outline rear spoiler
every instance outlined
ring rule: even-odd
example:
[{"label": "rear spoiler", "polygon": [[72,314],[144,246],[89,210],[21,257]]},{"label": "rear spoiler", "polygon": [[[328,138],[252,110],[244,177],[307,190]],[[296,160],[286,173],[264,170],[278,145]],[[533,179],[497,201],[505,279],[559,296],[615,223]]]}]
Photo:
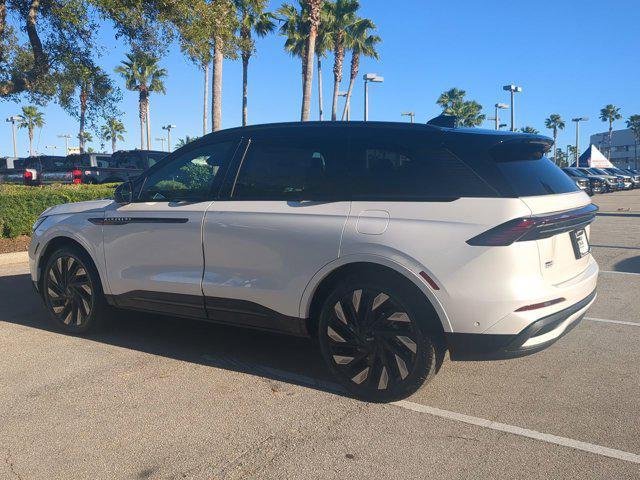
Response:
[{"label": "rear spoiler", "polygon": [[504,162],[522,160],[533,160],[540,159],[549,151],[553,144],[553,140],[547,137],[530,135],[524,135],[501,141],[489,149],[489,152],[495,161]]}]

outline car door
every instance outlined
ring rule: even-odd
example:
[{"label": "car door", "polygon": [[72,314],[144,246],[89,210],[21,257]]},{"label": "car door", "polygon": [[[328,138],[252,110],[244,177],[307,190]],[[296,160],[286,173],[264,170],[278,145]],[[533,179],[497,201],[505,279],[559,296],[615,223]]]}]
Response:
[{"label": "car door", "polygon": [[124,205],[115,204],[107,210],[104,220],[104,248],[109,287],[115,303],[121,306],[198,317],[205,316],[201,286],[203,268],[202,233],[201,228],[205,211],[211,203],[213,194],[220,185],[225,168],[237,142],[231,141],[202,144],[183,149],[159,164],[136,183],[139,191],[134,193],[135,201]]},{"label": "car door", "polygon": [[341,194],[337,180],[347,151],[346,128],[289,127],[280,130],[274,129],[254,134],[243,148],[244,154],[234,172],[234,180],[227,198],[211,205],[205,216],[203,233],[205,260],[203,290],[210,319],[237,323],[267,329],[300,333],[304,323],[298,318],[301,297],[309,281],[318,270],[338,257],[342,230],[348,216],[350,202]]}]

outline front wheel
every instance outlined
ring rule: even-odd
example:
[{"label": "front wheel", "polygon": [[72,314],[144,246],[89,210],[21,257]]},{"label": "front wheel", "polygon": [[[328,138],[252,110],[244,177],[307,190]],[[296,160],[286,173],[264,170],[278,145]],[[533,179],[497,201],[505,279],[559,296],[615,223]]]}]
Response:
[{"label": "front wheel", "polygon": [[318,336],[323,357],[329,368],[339,382],[356,397],[367,401],[384,402],[404,398],[415,392],[435,372],[436,350],[433,335],[427,332],[425,315],[429,314],[422,301],[402,283],[351,278],[341,282],[325,300],[320,315]]},{"label": "front wheel", "polygon": [[43,272],[42,287],[42,295],[46,306],[54,323],[65,332],[79,334],[95,329],[100,324],[107,313],[108,307],[103,297],[99,276],[89,257],[85,253],[73,248],[61,248],[53,253],[47,261]]}]

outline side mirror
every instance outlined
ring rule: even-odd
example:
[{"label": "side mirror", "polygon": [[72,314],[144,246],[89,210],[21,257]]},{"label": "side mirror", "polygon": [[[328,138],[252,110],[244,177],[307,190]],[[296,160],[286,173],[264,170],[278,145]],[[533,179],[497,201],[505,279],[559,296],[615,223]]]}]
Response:
[{"label": "side mirror", "polygon": [[116,188],[114,195],[114,199],[116,203],[123,204],[128,204],[132,202],[133,196],[133,183],[128,181],[123,183]]}]

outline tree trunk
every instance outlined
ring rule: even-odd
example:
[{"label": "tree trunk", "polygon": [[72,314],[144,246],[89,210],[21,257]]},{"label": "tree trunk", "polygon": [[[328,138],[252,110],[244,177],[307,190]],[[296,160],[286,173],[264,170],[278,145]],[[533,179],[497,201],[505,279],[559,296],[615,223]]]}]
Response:
[{"label": "tree trunk", "polygon": [[248,94],[247,90],[248,82],[248,68],[250,56],[246,54],[242,54],[242,81],[243,87],[242,108],[242,125],[246,127],[248,120],[248,107],[247,109],[248,101]]},{"label": "tree trunk", "polygon": [[334,78],[334,83],[332,105],[332,115],[331,117],[332,121],[337,120],[337,108],[339,88],[342,79],[342,75],[344,56],[344,32],[339,32],[334,53],[335,57],[333,70]]},{"label": "tree trunk", "polygon": [[323,104],[322,81],[322,61],[320,56],[317,56],[317,60],[318,82],[318,90],[319,112],[319,120],[322,121],[323,119]]},{"label": "tree trunk", "polygon": [[146,128],[147,148],[148,150],[152,150],[151,134],[150,119],[150,97],[148,94],[146,101]]},{"label": "tree trunk", "polygon": [[144,102],[145,94],[143,90],[139,90],[139,108],[140,130],[140,149],[144,151],[144,130],[146,115],[145,106]]},{"label": "tree trunk", "polygon": [[111,142],[112,144],[112,153],[115,153],[116,149],[116,136],[112,136]]},{"label": "tree trunk", "polygon": [[350,101],[353,89],[354,84],[359,70],[359,60],[360,56],[359,53],[353,52],[352,53],[350,79],[349,85],[346,98],[345,105],[342,115],[342,120],[345,120],[350,108]]},{"label": "tree trunk", "polygon": [[304,74],[303,95],[301,113],[301,121],[308,121],[310,116],[310,111],[313,76],[313,64],[315,57],[315,49],[318,27],[320,23],[320,11],[322,6],[323,0],[305,0],[310,7],[309,18],[309,35],[307,41],[307,45],[303,61],[305,70]]},{"label": "tree trunk", "polygon": [[32,125],[30,125],[28,126],[29,146],[29,156],[32,157],[33,155],[33,144],[34,130]]},{"label": "tree trunk", "polygon": [[610,119],[609,122],[609,130],[608,149],[608,159],[610,162],[611,157],[612,143],[612,119]]},{"label": "tree trunk", "polygon": [[85,88],[81,88],[80,95],[80,125],[78,138],[79,140],[79,150],[81,154],[85,152],[85,135],[84,135],[86,115],[87,97]]},{"label": "tree trunk", "polygon": [[204,67],[204,83],[203,106],[203,135],[207,135],[207,128],[208,106],[208,101],[209,79],[209,63],[207,62]]},{"label": "tree trunk", "polygon": [[558,165],[557,152],[557,127],[554,127],[553,131],[554,145],[554,152],[553,156],[554,160],[554,164]]},{"label": "tree trunk", "polygon": [[223,56],[223,48],[222,41],[218,38],[214,38],[213,72],[212,93],[212,131],[217,131],[221,129],[222,109],[222,78]]}]

